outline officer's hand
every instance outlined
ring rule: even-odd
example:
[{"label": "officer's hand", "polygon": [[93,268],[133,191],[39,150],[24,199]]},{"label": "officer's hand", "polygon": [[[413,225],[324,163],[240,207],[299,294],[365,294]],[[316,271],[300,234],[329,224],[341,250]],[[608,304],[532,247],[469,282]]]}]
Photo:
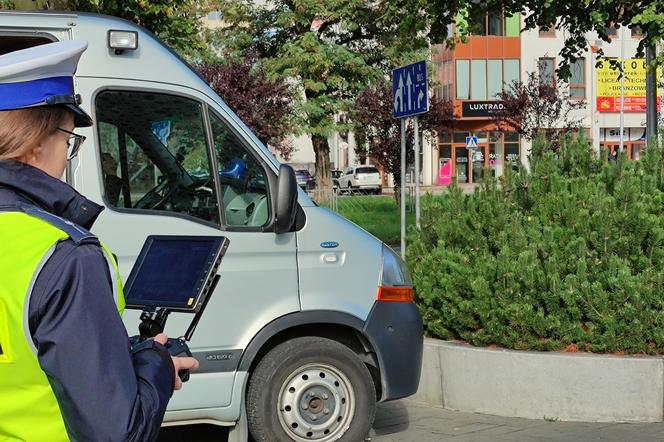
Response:
[{"label": "officer's hand", "polygon": [[185,370],[187,369],[191,370],[195,370],[199,367],[199,363],[195,358],[191,357],[172,357],[173,362],[175,370],[175,384],[174,389],[179,391],[182,387],[182,383],[177,373],[181,370]]},{"label": "officer's hand", "polygon": [[[190,370],[194,370],[198,368],[199,364],[195,358],[191,357],[172,357],[172,361],[174,366],[175,372],[175,378],[174,389],[179,391],[182,387],[182,383],[177,373],[181,370],[189,369]],[[154,337],[154,340],[164,345],[167,343],[168,339],[167,334],[161,333]]]}]

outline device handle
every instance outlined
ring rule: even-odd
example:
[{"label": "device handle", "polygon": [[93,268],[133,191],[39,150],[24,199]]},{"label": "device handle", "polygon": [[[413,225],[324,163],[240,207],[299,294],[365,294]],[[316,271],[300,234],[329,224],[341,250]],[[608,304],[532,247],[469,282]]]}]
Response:
[{"label": "device handle", "polygon": [[[208,303],[211,296],[206,296],[204,301],[200,309],[196,313],[188,329],[183,337],[185,341],[190,341],[201,317],[203,312],[206,308]],[[213,291],[220,279],[220,275],[216,274],[213,279],[207,291],[208,293]]]}]

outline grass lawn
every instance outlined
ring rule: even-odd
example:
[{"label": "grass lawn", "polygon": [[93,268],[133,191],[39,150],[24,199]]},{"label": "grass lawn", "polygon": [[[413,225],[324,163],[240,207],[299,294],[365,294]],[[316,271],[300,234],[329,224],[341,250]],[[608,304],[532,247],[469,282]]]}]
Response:
[{"label": "grass lawn", "polygon": [[[399,208],[392,196],[344,196],[338,198],[338,213],[358,225],[389,245],[398,245],[400,242],[400,215]],[[414,224],[414,213],[407,212],[407,226]]]}]

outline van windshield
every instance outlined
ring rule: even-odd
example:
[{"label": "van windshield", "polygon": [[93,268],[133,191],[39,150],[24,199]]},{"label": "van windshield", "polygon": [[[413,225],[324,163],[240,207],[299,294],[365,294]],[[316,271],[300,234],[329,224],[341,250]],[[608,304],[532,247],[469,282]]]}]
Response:
[{"label": "van windshield", "polygon": [[2,55],[19,50],[54,42],[55,38],[50,39],[42,36],[10,35],[0,35],[0,55]]}]

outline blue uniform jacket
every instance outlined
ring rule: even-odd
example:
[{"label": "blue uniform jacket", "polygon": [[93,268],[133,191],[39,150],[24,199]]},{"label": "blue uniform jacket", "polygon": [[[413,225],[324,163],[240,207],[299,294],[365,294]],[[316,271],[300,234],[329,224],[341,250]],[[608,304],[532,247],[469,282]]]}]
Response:
[{"label": "blue uniform jacket", "polygon": [[[39,363],[47,375],[59,404],[70,439],[76,441],[151,441],[156,439],[174,383],[174,368],[168,352],[159,343],[148,341],[132,352],[129,346],[127,333],[114,303],[109,269],[96,240],[76,244],[69,239],[60,243],[37,278],[29,306],[29,326],[38,354]],[[12,209],[19,202],[33,205],[89,229],[103,208],[80,195],[68,185],[33,167],[15,161],[0,161],[0,210]]]}]

